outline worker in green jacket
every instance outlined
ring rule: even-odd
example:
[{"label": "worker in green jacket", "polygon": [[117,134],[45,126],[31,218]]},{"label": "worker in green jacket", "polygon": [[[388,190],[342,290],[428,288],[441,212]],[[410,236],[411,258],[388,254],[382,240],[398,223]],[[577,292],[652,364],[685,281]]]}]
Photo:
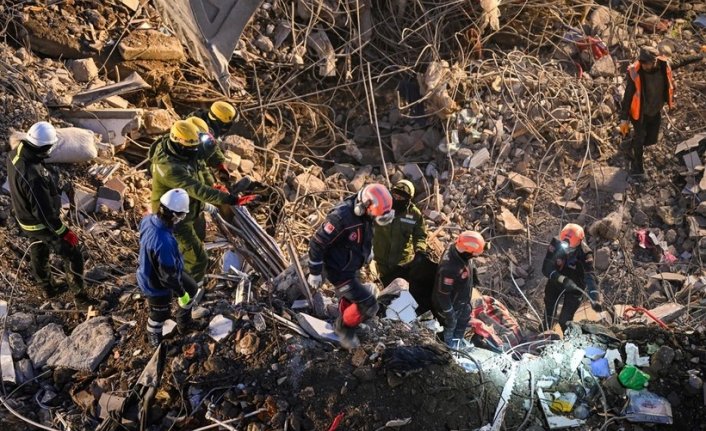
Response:
[{"label": "worker in green jacket", "polygon": [[375,226],[373,241],[373,247],[374,257],[380,278],[384,285],[388,284],[394,279],[399,267],[417,260],[422,260],[426,254],[427,246],[426,242],[427,234],[423,217],[421,212],[412,201],[415,193],[414,185],[409,180],[401,180],[395,184],[391,191],[395,216],[390,224],[383,226]]},{"label": "worker in green jacket", "polygon": [[205,174],[201,160],[198,156],[199,148],[198,129],[188,121],[177,121],[171,128],[168,138],[163,138],[155,144],[151,158],[152,187],[151,204],[153,213],[157,213],[160,203],[159,198],[169,190],[182,187],[188,194],[190,199],[188,216],[175,227],[174,234],[184,259],[184,270],[190,274],[200,286],[203,282],[208,262],[206,251],[203,244],[205,229],[205,219],[202,212],[207,211],[215,215],[218,210],[216,205],[238,205],[238,196],[229,193],[226,188],[214,188]]},{"label": "worker in green jacket", "polygon": [[[205,154],[205,161],[208,166],[217,170],[218,179],[224,183],[230,180],[231,174],[227,168],[225,155],[219,144],[228,133],[232,127],[237,118],[237,114],[233,105],[227,102],[221,101],[216,101],[210,107],[208,111],[204,110],[198,110],[192,113],[187,120],[192,121],[201,130],[202,125],[206,125],[207,131],[213,139],[209,142],[202,143],[207,150]],[[193,121],[194,118],[201,120],[199,124]]]}]

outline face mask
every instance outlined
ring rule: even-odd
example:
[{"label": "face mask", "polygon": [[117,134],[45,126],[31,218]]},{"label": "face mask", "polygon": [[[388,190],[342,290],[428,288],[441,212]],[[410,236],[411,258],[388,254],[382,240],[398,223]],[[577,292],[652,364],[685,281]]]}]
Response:
[{"label": "face mask", "polygon": [[389,224],[393,221],[395,213],[395,212],[394,208],[388,212],[380,216],[376,216],[375,218],[375,222],[380,226],[384,226]]},{"label": "face mask", "polygon": [[409,200],[403,199],[397,200],[399,199],[395,199],[393,202],[393,209],[400,212],[406,209],[409,203]]},{"label": "face mask", "polygon": [[183,155],[191,157],[195,156],[198,152],[198,145],[192,146],[186,146],[178,144],[177,143],[177,148],[179,153]]},{"label": "face mask", "polygon": [[174,225],[176,225],[185,219],[187,213],[184,213],[177,212],[173,213],[172,221]]}]

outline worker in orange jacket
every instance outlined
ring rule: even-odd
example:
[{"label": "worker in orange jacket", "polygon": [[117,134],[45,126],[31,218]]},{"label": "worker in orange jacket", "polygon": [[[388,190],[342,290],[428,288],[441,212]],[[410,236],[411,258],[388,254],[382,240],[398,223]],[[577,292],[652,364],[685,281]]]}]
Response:
[{"label": "worker in orange jacket", "polygon": [[674,106],[674,85],[672,69],[666,57],[660,56],[657,50],[651,47],[643,47],[640,51],[638,60],[628,67],[625,90],[620,118],[620,131],[623,136],[627,135],[629,131],[628,119],[633,125],[635,133],[632,142],[632,149],[630,170],[632,175],[644,175],[643,159],[644,147],[653,145],[657,142],[661,120],[661,109],[666,103],[670,109]]}]

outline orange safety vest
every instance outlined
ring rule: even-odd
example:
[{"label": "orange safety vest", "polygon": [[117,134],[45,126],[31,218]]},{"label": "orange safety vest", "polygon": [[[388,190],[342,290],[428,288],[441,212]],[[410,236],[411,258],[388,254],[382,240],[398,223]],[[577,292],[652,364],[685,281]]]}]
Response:
[{"label": "orange safety vest", "polygon": [[[635,85],[635,92],[632,99],[630,109],[630,116],[635,121],[639,121],[641,114],[641,107],[642,85],[639,71],[641,66],[639,61],[637,61],[628,67],[628,72]],[[668,87],[668,98],[667,103],[670,110],[674,105],[673,97],[674,89],[674,85],[672,71],[670,66],[665,57],[660,56],[657,59],[665,62]]]}]

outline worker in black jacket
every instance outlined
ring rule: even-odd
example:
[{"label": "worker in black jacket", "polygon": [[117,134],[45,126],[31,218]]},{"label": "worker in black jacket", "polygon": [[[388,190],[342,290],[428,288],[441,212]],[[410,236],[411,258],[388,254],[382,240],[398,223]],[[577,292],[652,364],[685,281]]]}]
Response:
[{"label": "worker in black jacket", "polygon": [[566,323],[572,319],[580,304],[582,296],[586,295],[589,299],[592,307],[596,312],[601,312],[603,308],[600,294],[596,285],[594,270],[593,252],[584,240],[585,235],[582,227],[573,223],[568,223],[561,231],[559,236],[552,239],[548,247],[541,271],[548,279],[545,289],[545,308],[544,317],[546,329],[550,330],[553,326],[557,307],[563,297],[563,304],[558,320],[562,330],[566,329]]},{"label": "worker in black jacket", "polygon": [[453,339],[463,339],[470,319],[471,310],[470,301],[473,286],[479,283],[476,272],[473,265],[472,258],[480,255],[485,247],[485,241],[480,233],[473,231],[464,231],[459,235],[454,244],[450,245],[443,254],[439,263],[434,289],[432,293],[432,310],[435,316],[444,327],[443,340],[447,345],[453,346]]},{"label": "worker in black jacket", "polygon": [[359,279],[359,270],[372,259],[373,220],[379,225],[389,224],[394,218],[392,207],[392,196],[385,186],[378,184],[366,185],[357,195],[348,198],[331,210],[322,226],[316,231],[309,244],[309,270],[308,283],[313,289],[317,289],[322,285],[324,270],[327,279],[333,284],[338,297],[341,314],[335,323],[335,330],[344,348],[355,348],[359,343],[354,329],[361,323],[376,314],[378,305],[375,294],[370,286],[362,284]]},{"label": "worker in black jacket", "polygon": [[60,191],[44,163],[58,141],[56,129],[50,123],[42,121],[31,126],[25,139],[21,140],[17,148],[10,152],[7,162],[8,179],[13,210],[21,231],[33,241],[30,247],[30,258],[33,275],[48,298],[55,296],[63,290],[51,281],[50,263],[49,258],[52,250],[63,258],[67,285],[75,294],[76,301],[83,305],[93,302],[83,290],[84,284],[83,276],[84,262],[79,246],[79,240],[76,234],[60,220]]}]

